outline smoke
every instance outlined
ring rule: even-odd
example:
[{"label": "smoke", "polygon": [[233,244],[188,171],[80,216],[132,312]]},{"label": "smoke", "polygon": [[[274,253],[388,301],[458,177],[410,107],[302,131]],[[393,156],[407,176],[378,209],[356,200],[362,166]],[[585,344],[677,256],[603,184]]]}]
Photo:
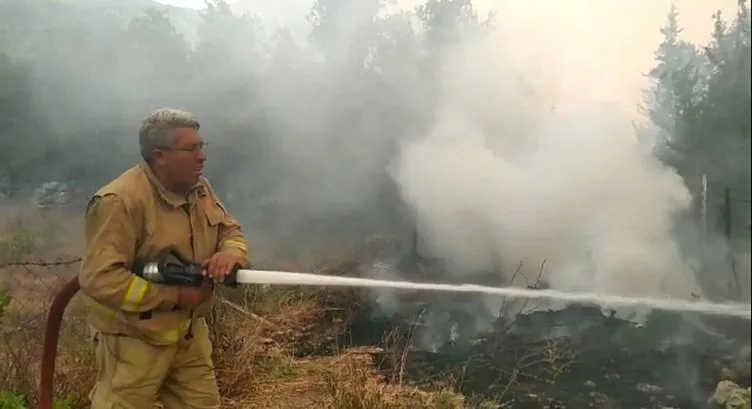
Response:
[{"label": "smoke", "polygon": [[[295,26],[280,31],[272,21],[299,21],[314,2],[287,8],[289,15],[261,19],[232,17],[222,6],[198,12],[181,9],[145,14],[134,1],[124,14],[137,19],[123,22],[114,10],[120,2],[85,2],[39,8],[40,17],[65,19],[68,15],[95,32],[82,43],[79,26],[63,20],[48,33],[24,32],[34,21],[11,27],[19,33],[5,50],[28,72],[30,112],[17,132],[9,130],[10,139],[60,148],[33,158],[46,166],[29,166],[14,173],[38,182],[50,177],[89,178],[92,184],[105,182],[138,160],[135,135],[138,119],[161,106],[179,106],[199,115],[203,135],[210,142],[208,170],[211,181],[249,233],[267,241],[274,236],[293,237],[303,249],[334,239],[357,248],[359,238],[387,232],[401,238],[412,227],[400,200],[411,209],[428,251],[448,265],[448,271],[459,281],[477,272],[493,272],[508,283],[521,261],[530,280],[545,259],[544,278],[553,289],[684,297],[701,294],[691,268],[673,237],[674,218],[689,207],[689,195],[677,174],[659,164],[636,139],[631,124],[636,86],[623,78],[640,78],[640,67],[617,70],[619,64],[652,57],[663,11],[653,26],[637,27],[625,7],[597,8],[593,2],[523,6],[529,2],[476,2],[497,12],[493,34],[480,38],[460,32],[455,46],[441,45],[432,50],[414,14],[401,14],[421,2],[403,2],[380,11],[381,0],[328,2],[316,28]],[[633,55],[612,50],[636,50],[638,45],[606,41],[596,32],[606,26],[656,33]],[[584,12],[602,13],[592,28],[574,27],[559,16],[565,10],[572,19],[585,19]],[[23,2],[14,2],[5,14],[30,19]],[[231,5],[266,13],[256,2],[238,1]],[[433,29],[451,31],[449,19],[436,18]],[[488,300],[490,310],[497,310],[498,300]],[[92,166],[77,160],[92,157]]]},{"label": "smoke", "polygon": [[[474,281],[481,272],[498,284],[524,285],[535,281],[542,264],[542,278],[551,289],[631,295],[687,298],[717,284],[718,278],[705,276],[699,285],[691,260],[681,252],[675,229],[677,217],[689,208],[690,196],[677,173],[659,163],[637,139],[632,124],[645,70],[650,68],[664,12],[652,2],[588,2],[476,1],[482,11],[497,10],[493,33],[483,36],[452,30],[457,17],[433,19],[433,33],[418,22],[412,7],[424,1],[401,2],[384,11],[379,0],[326,1],[316,27],[302,23],[313,0],[238,1],[231,4],[264,17],[242,19],[219,6],[202,10],[166,9],[165,13],[142,13],[151,2],[106,0],[31,7],[32,0],[0,4],[0,27],[6,15],[16,19],[3,34],[2,50],[18,62],[18,81],[0,71],[2,84],[19,85],[17,101],[27,101],[28,110],[0,111],[8,163],[22,163],[8,173],[13,184],[65,179],[91,184],[91,192],[137,162],[137,120],[157,108],[171,105],[191,111],[200,118],[202,136],[209,142],[207,176],[249,236],[254,262],[306,259],[312,253],[361,247],[375,235],[388,235],[406,243],[415,222],[422,241],[421,253],[435,259],[452,281]],[[438,306],[420,315],[425,328],[415,333],[415,344],[430,349],[489,329],[501,310],[506,317],[535,308],[561,308],[555,305],[486,297],[425,295],[426,303]],[[377,302],[386,316],[407,311],[399,293],[380,291]],[[563,326],[535,328],[552,336],[579,331],[591,324],[579,315]],[[401,280],[394,265],[364,273]],[[618,314],[640,321],[648,311],[622,308]],[[697,13],[708,21],[697,25],[703,33],[710,32],[709,10]],[[432,44],[428,39],[453,39],[455,44]]]},{"label": "smoke", "polygon": [[510,65],[499,59],[478,63],[489,49],[502,49],[495,39],[466,44],[446,59],[442,76],[441,114],[428,133],[403,145],[392,171],[405,200],[414,208],[426,249],[448,262],[451,274],[497,270],[508,283],[519,264],[535,267],[546,261],[544,277],[552,288],[628,295],[689,297],[691,293],[701,294],[694,276],[682,255],[673,233],[675,217],[690,207],[690,195],[677,174],[654,159],[644,147],[638,144],[629,118],[613,105],[595,102],[560,110],[542,103],[540,95],[530,91],[530,85],[520,80],[525,72],[510,71]]}]

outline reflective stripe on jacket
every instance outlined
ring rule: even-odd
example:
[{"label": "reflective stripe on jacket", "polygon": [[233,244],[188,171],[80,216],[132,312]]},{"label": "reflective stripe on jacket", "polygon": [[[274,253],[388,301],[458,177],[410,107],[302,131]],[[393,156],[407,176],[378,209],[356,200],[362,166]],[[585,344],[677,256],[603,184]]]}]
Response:
[{"label": "reflective stripe on jacket", "polygon": [[86,246],[79,276],[82,291],[89,299],[91,307],[89,322],[96,330],[133,336],[161,345],[174,344],[187,332],[191,320],[208,314],[210,301],[193,311],[185,311],[176,308],[178,293],[177,288],[148,282],[130,273],[131,266],[154,260],[162,249],[172,245],[191,261],[202,262],[219,250],[236,252],[247,259],[247,244],[239,224],[219,201],[208,181],[203,177],[185,198],[167,191],[146,164],[140,164],[128,170],[98,191],[89,203],[85,218],[85,234]]}]

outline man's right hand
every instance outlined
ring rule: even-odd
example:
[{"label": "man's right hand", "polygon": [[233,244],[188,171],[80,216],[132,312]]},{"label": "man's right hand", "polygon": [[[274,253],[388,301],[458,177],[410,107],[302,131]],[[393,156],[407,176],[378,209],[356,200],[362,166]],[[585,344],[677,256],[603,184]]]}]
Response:
[{"label": "man's right hand", "polygon": [[181,309],[190,310],[195,309],[203,303],[209,300],[213,292],[213,287],[211,282],[207,282],[198,287],[180,287],[178,291],[178,302],[177,306]]}]

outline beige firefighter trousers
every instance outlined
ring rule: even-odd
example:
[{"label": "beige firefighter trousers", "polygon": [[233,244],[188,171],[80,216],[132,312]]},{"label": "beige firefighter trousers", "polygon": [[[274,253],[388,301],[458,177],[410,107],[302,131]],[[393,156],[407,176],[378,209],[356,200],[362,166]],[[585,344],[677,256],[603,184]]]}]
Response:
[{"label": "beige firefighter trousers", "polygon": [[214,368],[211,358],[212,349],[208,328],[204,319],[200,319],[192,327],[193,338],[185,343],[173,346],[155,346],[135,338],[95,332],[96,350],[97,379],[90,396],[92,409],[151,409],[157,401],[161,401],[165,409],[220,409],[220,402]]}]

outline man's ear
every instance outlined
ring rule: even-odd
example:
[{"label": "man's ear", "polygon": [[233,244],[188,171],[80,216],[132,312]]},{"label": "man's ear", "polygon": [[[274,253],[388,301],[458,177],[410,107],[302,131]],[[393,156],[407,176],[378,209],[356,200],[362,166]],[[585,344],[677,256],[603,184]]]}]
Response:
[{"label": "man's ear", "polygon": [[157,163],[161,161],[164,157],[165,152],[161,150],[157,149],[154,149],[151,154],[151,158],[152,162]]}]

